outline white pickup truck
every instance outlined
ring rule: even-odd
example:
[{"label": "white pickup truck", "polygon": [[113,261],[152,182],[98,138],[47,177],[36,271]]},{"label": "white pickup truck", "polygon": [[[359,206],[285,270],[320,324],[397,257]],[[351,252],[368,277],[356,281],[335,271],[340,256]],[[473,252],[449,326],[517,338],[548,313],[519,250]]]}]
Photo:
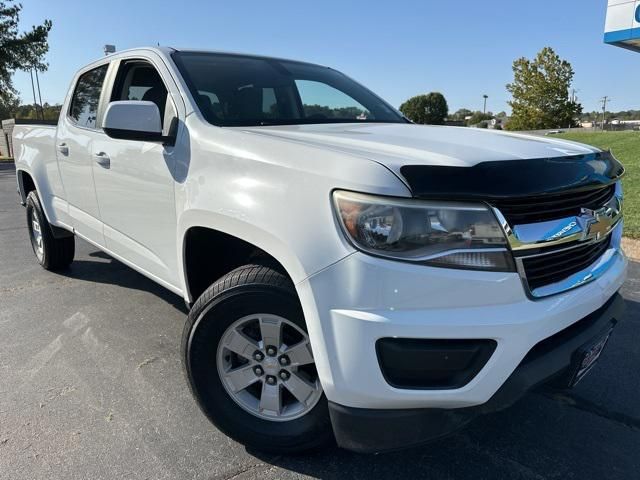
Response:
[{"label": "white pickup truck", "polygon": [[13,133],[18,185],[34,253],[44,269],[68,269],[74,258],[74,238],[78,236],[184,298],[190,310],[182,341],[186,377],[203,412],[222,431],[246,445],[266,451],[293,452],[332,442],[356,451],[377,452],[417,444],[455,430],[479,414],[504,408],[541,383],[570,387],[592,369],[624,307],[619,293],[628,264],[621,251],[623,166],[608,152],[566,141],[475,129],[414,125],[375,94],[332,68],[277,58],[165,48],[141,48],[107,56],[81,69],[71,83],[57,127],[18,126]]}]

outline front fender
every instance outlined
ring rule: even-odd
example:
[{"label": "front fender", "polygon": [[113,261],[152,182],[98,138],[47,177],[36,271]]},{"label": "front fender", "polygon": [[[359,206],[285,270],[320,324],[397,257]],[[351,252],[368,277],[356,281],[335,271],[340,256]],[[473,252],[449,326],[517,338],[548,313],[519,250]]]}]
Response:
[{"label": "front fender", "polygon": [[295,283],[301,281],[309,275],[302,264],[289,245],[272,233],[252,224],[233,217],[206,210],[194,209],[183,213],[178,220],[177,239],[178,251],[182,253],[179,262],[179,279],[185,293],[185,299],[191,303],[195,301],[189,290],[186,276],[185,247],[186,234],[192,227],[205,227],[240,239],[250,243],[266,252],[277,260],[285,269],[287,273]]}]

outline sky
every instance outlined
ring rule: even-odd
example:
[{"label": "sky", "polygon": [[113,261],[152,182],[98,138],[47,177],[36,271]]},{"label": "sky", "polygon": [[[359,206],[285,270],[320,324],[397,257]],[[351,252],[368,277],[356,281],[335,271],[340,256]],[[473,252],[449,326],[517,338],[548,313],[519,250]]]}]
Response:
[{"label": "sky", "polygon": [[[115,44],[118,50],[142,46],[160,45],[262,54],[308,61],[336,68],[362,83],[397,107],[410,96],[439,90],[447,98],[451,113],[460,108],[482,110],[484,93],[489,95],[487,109],[494,112],[509,111],[506,84],[512,80],[512,62],[522,56],[531,58],[545,46],[552,46],[561,57],[571,62],[575,71],[574,86],[585,111],[597,110],[604,95],[611,96],[610,110],[640,109],[638,81],[640,74],[640,54],[602,43],[607,0],[394,0],[322,0],[318,1],[196,0],[173,1],[155,0],[110,0],[106,2],[67,0],[22,0],[21,30],[50,18],[54,26],[50,34],[49,70],[40,75],[43,102],[62,103],[71,79],[77,69],[102,56],[104,44]],[[24,102],[33,102],[29,73],[16,72],[14,82]]]}]

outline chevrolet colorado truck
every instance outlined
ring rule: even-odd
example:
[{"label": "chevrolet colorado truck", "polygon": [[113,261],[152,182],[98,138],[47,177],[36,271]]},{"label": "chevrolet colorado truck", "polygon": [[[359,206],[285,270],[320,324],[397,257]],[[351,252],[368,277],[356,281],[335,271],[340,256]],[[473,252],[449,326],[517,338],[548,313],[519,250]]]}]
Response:
[{"label": "chevrolet colorado truck", "polygon": [[623,166],[607,151],[558,139],[465,128],[415,125],[375,94],[338,71],[310,63],[250,55],[164,48],[139,48],[107,56],[81,69],[71,83],[57,126],[16,126],[14,140],[18,190],[26,211],[30,242],[38,262],[48,270],[71,268],[77,236],[184,298],[189,310],[181,345],[187,381],[204,414],[225,434],[253,448],[284,453],[313,448],[334,440],[342,447],[361,452],[378,452],[414,445],[452,432],[478,415],[510,406],[529,389],[544,384],[570,388],[594,366],[622,312],[623,302],[618,292],[625,278],[627,262],[621,250]]}]

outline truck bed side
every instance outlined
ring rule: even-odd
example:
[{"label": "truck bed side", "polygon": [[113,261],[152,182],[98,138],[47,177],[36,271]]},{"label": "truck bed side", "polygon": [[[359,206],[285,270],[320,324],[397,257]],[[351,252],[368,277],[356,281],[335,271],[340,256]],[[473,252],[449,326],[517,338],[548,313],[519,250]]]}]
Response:
[{"label": "truck bed side", "polygon": [[66,227],[71,225],[68,218],[68,209],[64,189],[57,162],[56,151],[56,126],[48,125],[22,125],[18,124],[14,128],[12,135],[18,185],[22,203],[26,198],[25,175],[30,177],[37,190],[43,208],[48,219],[51,224]]}]

